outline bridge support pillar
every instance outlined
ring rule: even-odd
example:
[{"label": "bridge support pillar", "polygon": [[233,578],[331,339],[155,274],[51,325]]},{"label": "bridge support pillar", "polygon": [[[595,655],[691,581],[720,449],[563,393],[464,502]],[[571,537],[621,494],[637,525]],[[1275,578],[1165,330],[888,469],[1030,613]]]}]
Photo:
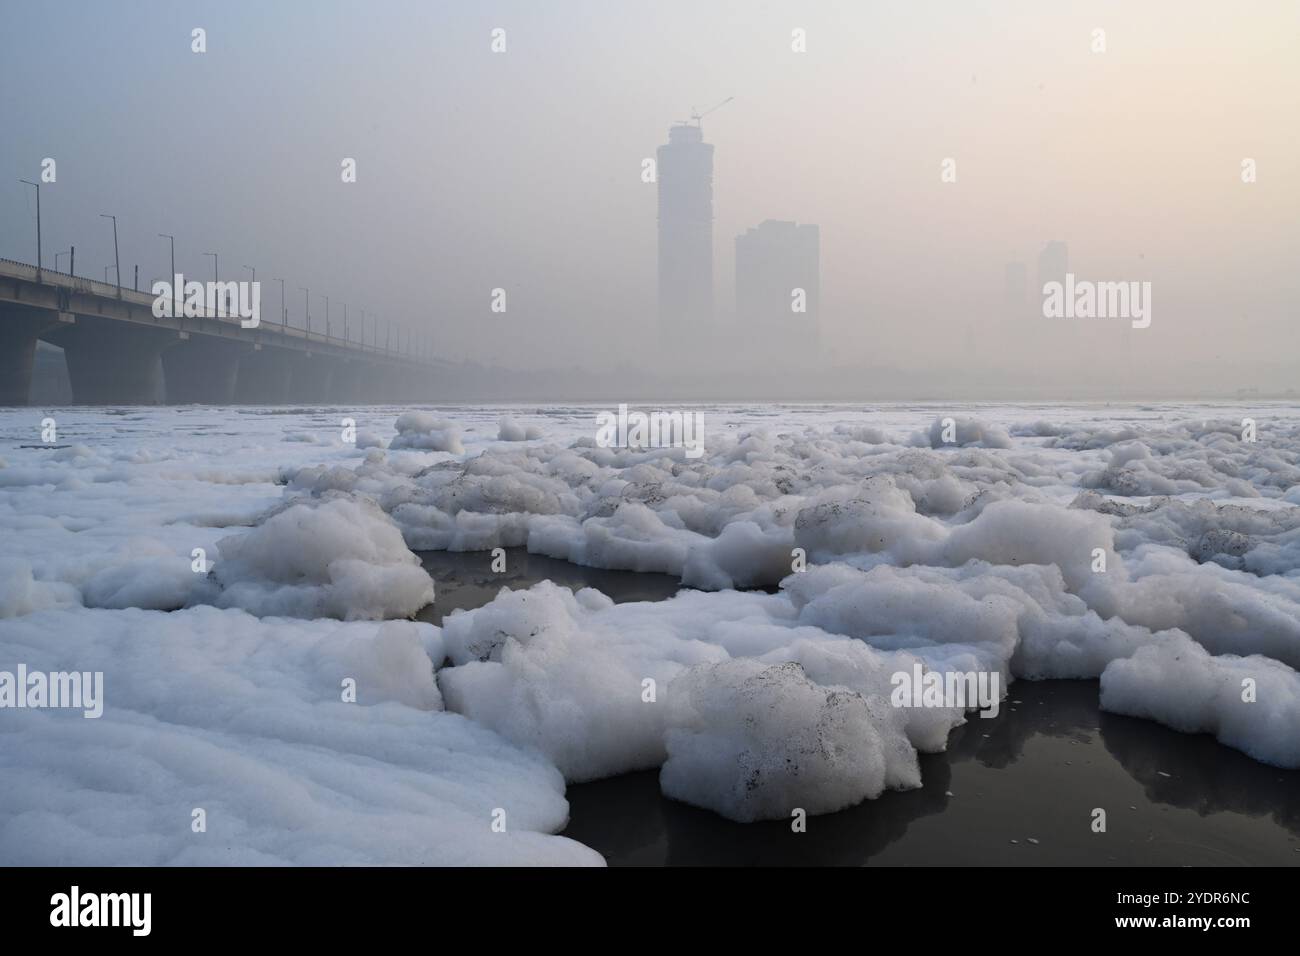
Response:
[{"label": "bridge support pillar", "polygon": [[45,330],[57,326],[57,313],[42,309],[7,304],[0,306],[0,406],[27,405],[29,400],[37,342]]},{"label": "bridge support pillar", "polygon": [[290,375],[287,400],[293,403],[322,403],[330,401],[335,365],[333,360],[323,355],[306,352],[294,353],[289,363]]},{"label": "bridge support pillar", "polygon": [[161,355],[163,349],[177,341],[177,332],[111,321],[93,316],[78,315],[74,323],[63,325],[41,336],[64,350],[75,404],[156,404],[161,396]]},{"label": "bridge support pillar", "polygon": [[293,370],[293,361],[297,354],[285,350],[265,346],[246,352],[240,357],[235,400],[240,403],[276,405],[288,401]]},{"label": "bridge support pillar", "polygon": [[372,404],[382,404],[392,401],[393,386],[390,377],[391,370],[379,363],[370,363],[366,368],[366,372],[361,385],[361,401]]},{"label": "bridge support pillar", "polygon": [[212,337],[196,335],[171,345],[162,352],[162,361],[167,404],[230,404],[236,399],[236,383],[241,357],[252,349],[251,345]]},{"label": "bridge support pillar", "polygon": [[404,400],[417,404],[429,401],[430,385],[427,371],[419,367],[411,367],[404,370],[402,377],[404,396]]},{"label": "bridge support pillar", "polygon": [[403,369],[389,365],[380,366],[380,376],[377,384],[378,394],[378,400],[382,403],[403,403],[407,401],[404,373]]},{"label": "bridge support pillar", "polygon": [[334,378],[334,397],[337,401],[357,404],[374,400],[370,393],[373,388],[373,384],[379,377],[374,366],[359,359],[351,358],[339,362],[336,368]]}]

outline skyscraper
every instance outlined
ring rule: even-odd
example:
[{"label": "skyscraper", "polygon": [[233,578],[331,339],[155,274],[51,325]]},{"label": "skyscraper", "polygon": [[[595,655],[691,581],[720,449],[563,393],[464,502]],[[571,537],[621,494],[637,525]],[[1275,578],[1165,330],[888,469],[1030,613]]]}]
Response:
[{"label": "skyscraper", "polygon": [[1045,284],[1051,282],[1064,283],[1069,268],[1068,245],[1061,241],[1049,241],[1039,254],[1037,268],[1037,286],[1033,291],[1032,297],[1036,304],[1036,311],[1040,316],[1043,300],[1043,289]]},{"label": "skyscraper", "polygon": [[701,326],[711,326],[713,315],[713,222],[712,189],[713,145],[703,142],[702,130],[698,125],[678,124],[669,129],[669,143],[657,149],[658,201],[658,296],[660,323],[663,333],[702,331]]},{"label": "skyscraper", "polygon": [[1027,266],[1022,262],[1012,262],[1006,264],[1004,271],[1002,299],[1003,323],[1010,324],[1021,321],[1031,314],[1031,302],[1037,304],[1040,300],[1041,287],[1031,295],[1028,285]]},{"label": "skyscraper", "polygon": [[761,336],[765,342],[786,348],[804,348],[815,344],[819,333],[820,314],[819,226],[788,221],[767,220],[735,238],[736,299],[737,317],[741,330]]}]

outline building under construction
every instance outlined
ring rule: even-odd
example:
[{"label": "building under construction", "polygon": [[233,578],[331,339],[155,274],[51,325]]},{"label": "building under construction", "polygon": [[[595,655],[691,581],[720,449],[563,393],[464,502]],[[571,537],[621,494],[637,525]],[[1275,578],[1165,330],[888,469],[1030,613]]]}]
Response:
[{"label": "building under construction", "polygon": [[678,123],[670,127],[668,143],[657,149],[658,199],[658,299],[661,330],[667,337],[706,331],[713,325],[713,207],[712,192],[713,146],[704,142],[700,120],[713,109],[703,114],[693,113],[692,122]]}]

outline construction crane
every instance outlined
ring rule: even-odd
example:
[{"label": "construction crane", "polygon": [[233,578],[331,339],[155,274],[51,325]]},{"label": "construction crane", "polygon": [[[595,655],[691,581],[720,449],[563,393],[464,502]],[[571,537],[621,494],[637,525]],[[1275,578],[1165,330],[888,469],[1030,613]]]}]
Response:
[{"label": "construction crane", "polygon": [[733,100],[735,96],[730,96],[702,113],[696,111],[692,107],[691,119],[697,126],[701,126],[701,120],[706,116],[714,112]]},{"label": "construction crane", "polygon": [[689,120],[684,121],[680,120],[675,122],[680,126],[686,126],[693,122],[697,127],[701,127],[701,120],[733,100],[735,96],[730,96],[725,99],[714,106],[700,113],[693,106]]}]

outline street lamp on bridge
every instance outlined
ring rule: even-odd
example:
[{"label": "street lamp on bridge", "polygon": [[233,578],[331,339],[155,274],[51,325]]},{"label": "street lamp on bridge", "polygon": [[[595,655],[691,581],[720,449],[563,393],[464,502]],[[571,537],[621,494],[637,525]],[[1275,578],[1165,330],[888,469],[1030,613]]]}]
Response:
[{"label": "street lamp on bridge", "polygon": [[304,313],[305,321],[305,330],[310,333],[309,293],[309,289],[305,287],[299,287],[299,289],[305,293]]},{"label": "street lamp on bridge", "polygon": [[170,241],[171,255],[171,270],[168,281],[173,285],[173,317],[179,317],[178,297],[179,293],[178,284],[176,278],[174,248],[174,236],[167,234],[157,234],[163,238],[168,238]]},{"label": "street lamp on bridge", "polygon": [[37,245],[38,249],[37,262],[38,274],[42,268],[41,249],[41,226],[40,203],[40,183],[29,181],[21,178],[19,182],[34,186],[36,190],[37,214]]},{"label": "street lamp on bridge", "polygon": [[113,223],[114,244],[115,256],[115,275],[119,298],[121,294],[120,260],[118,249],[117,224],[115,215],[104,214],[100,214],[101,218],[110,218]]},{"label": "street lamp on bridge", "polygon": [[285,280],[282,278],[273,278],[273,281],[278,281],[281,286],[281,323],[282,327],[287,326],[287,310],[285,304],[285,288],[284,284]]}]

